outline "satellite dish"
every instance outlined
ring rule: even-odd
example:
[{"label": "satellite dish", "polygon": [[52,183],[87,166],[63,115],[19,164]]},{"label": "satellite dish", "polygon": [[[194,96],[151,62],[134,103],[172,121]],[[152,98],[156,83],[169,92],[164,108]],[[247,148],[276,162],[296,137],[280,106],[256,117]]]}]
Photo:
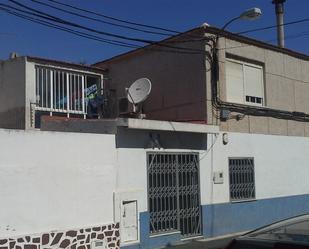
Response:
[{"label": "satellite dish", "polygon": [[151,82],[149,79],[145,78],[143,78],[136,80],[127,90],[127,97],[129,101],[130,102],[134,105],[136,105],[146,100],[151,91]]}]

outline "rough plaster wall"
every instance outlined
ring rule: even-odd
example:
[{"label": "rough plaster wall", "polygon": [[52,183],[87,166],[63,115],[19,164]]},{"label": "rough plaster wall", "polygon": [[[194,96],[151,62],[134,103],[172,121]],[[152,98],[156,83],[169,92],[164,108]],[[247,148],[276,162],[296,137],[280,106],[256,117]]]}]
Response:
[{"label": "rough plaster wall", "polygon": [[20,131],[8,129],[0,129],[0,194],[1,198],[0,213],[0,237],[16,236],[46,232],[54,230],[66,230],[113,223],[113,192],[115,188],[115,175],[116,159],[115,136],[98,134],[31,131]]},{"label": "rough plaster wall", "polygon": [[[211,168],[214,171],[223,171],[224,177],[224,184],[214,184],[204,188],[204,204],[221,203],[225,203],[230,201],[229,196],[229,177],[228,158],[233,157],[254,157],[255,173],[256,199],[263,199],[297,195],[309,194],[309,187],[307,177],[309,170],[307,166],[308,154],[303,152],[309,150],[309,139],[304,137],[292,137],[272,135],[237,133],[228,133],[228,137],[229,141],[227,145],[222,144],[222,133],[220,133],[210,153],[205,158],[206,162],[201,167],[204,179],[208,179],[208,183],[212,183],[211,174],[212,176]],[[289,148],[289,153],[282,153],[282,148]]]},{"label": "rough plaster wall", "polygon": [[14,59],[0,62],[0,128],[7,128],[24,129],[25,125],[25,120],[24,116],[25,112],[25,59],[21,57]]},{"label": "rough plaster wall", "polygon": [[[247,116],[238,122],[234,119],[220,123],[214,114],[211,104],[210,81],[205,85],[206,79],[210,79],[210,73],[205,70],[210,66],[205,64],[205,58],[200,55],[184,55],[156,52],[143,52],[136,54],[130,55],[120,60],[116,59],[111,62],[103,63],[98,66],[110,69],[111,85],[117,89],[118,97],[126,96],[124,91],[136,78],[147,77],[153,81],[153,90],[145,105],[145,109],[148,114],[148,118],[167,120],[205,120],[207,114],[207,123],[212,124],[220,124],[221,130],[227,131],[298,136],[309,136],[309,123],[283,120],[266,117]],[[271,108],[292,111],[309,112],[309,61],[304,61],[282,53],[269,50],[223,38],[219,38],[220,47],[225,49],[219,50],[220,81],[219,88],[221,99],[226,100],[225,58],[227,53],[250,60],[256,61],[264,65],[264,72],[265,76],[264,83],[266,106]],[[202,49],[202,44],[187,44],[188,47]]]},{"label": "rough plaster wall", "polygon": [[[283,110],[304,112],[309,113],[309,62],[281,53],[252,46],[224,38],[221,38],[220,46],[228,49],[220,50],[233,55],[260,62],[264,65],[264,73],[265,75],[264,82],[266,107]],[[274,119],[276,118],[247,116],[242,120],[238,121],[234,120],[230,120],[227,122],[221,122],[221,129],[226,131],[243,132],[269,134],[280,135],[303,136],[309,136],[309,123]],[[220,56],[220,76],[221,98],[225,99],[225,89],[226,85],[225,78],[225,53],[221,51]]]},{"label": "rough plaster wall", "polygon": [[[204,54],[193,55],[155,51],[142,51],[141,53],[129,56],[120,60],[113,60],[115,62],[98,64],[101,68],[109,68],[110,86],[116,88],[118,97],[125,97],[125,88],[130,86],[136,79],[143,77],[149,78],[152,82],[152,90],[150,95],[144,105],[144,111],[148,114],[147,118],[153,119],[172,120],[205,120],[206,115],[205,104],[205,77]],[[194,43],[185,43],[187,48],[202,49],[203,44],[199,41]],[[179,42],[174,44],[174,46],[180,46]]]}]

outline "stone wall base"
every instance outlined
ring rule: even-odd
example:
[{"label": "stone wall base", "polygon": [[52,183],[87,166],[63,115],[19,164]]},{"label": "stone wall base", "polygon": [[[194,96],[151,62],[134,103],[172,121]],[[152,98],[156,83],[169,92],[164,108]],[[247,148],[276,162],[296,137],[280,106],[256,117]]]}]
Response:
[{"label": "stone wall base", "polygon": [[93,245],[94,242],[103,242],[107,249],[119,249],[120,243],[119,223],[115,223],[117,224],[113,224],[77,229],[75,229],[64,231],[49,232],[40,234],[21,236],[22,237],[0,239],[0,249],[54,249],[58,248],[63,249],[67,248],[70,249],[95,249]]}]

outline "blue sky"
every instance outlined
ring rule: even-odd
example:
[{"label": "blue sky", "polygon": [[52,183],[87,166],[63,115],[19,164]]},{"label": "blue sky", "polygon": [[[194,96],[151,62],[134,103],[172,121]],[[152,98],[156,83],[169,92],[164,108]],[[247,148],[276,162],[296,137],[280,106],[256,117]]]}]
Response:
[{"label": "blue sky", "polygon": [[[215,26],[220,27],[231,18],[239,15],[242,11],[251,7],[260,7],[264,14],[259,20],[252,22],[238,21],[229,26],[228,30],[235,32],[267,26],[275,24],[275,18],[274,7],[269,0],[150,0],[57,0],[69,4],[96,11],[103,14],[140,23],[159,26],[180,31],[184,31],[199,26],[205,22]],[[89,64],[126,52],[127,48],[118,47],[83,38],[28,22],[0,11],[0,59],[6,59],[10,52],[14,51],[21,55],[30,55],[74,62],[85,62]],[[103,31],[115,33],[133,37],[157,40],[165,37],[154,35],[148,35],[89,21],[63,14],[46,7],[42,7],[28,0],[17,0],[20,2],[35,7],[66,19],[99,29]],[[286,36],[305,34],[301,37],[286,40],[286,47],[309,55],[309,22],[299,23],[285,28]],[[309,0],[287,0],[285,7],[285,22],[292,21],[309,17]],[[248,34],[248,36],[265,41],[276,40],[276,29]],[[8,0],[0,0],[1,3],[8,3]]]}]

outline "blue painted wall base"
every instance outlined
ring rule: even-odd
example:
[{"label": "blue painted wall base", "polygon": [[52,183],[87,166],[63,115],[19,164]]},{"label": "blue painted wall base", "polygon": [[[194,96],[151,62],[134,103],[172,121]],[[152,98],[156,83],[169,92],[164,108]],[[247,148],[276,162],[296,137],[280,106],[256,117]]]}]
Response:
[{"label": "blue painted wall base", "polygon": [[[201,207],[202,213],[202,235],[207,238],[230,234],[245,231],[252,230],[257,228],[280,220],[299,215],[309,213],[309,195],[300,195],[296,196],[283,197],[235,203],[228,203],[209,205],[205,205]],[[162,235],[163,236],[150,237],[149,223],[150,217],[148,212],[140,213],[140,243],[133,245],[120,247],[123,249],[151,249],[158,248],[174,244],[181,239],[181,235],[177,233]]]},{"label": "blue painted wall base", "polygon": [[150,237],[150,216],[149,212],[142,212],[144,213],[140,213],[140,243],[132,245],[127,246],[123,246],[120,248],[125,249],[141,249],[139,248],[147,249],[151,249],[164,247],[170,245],[171,245],[176,242],[181,240],[181,236],[180,233],[175,233],[162,235],[160,236]]},{"label": "blue painted wall base", "polygon": [[299,215],[309,213],[309,195],[299,195],[295,196],[283,197],[235,203],[228,203],[202,206],[203,220],[203,236],[207,238],[244,231],[252,230],[260,227],[280,220]]}]

